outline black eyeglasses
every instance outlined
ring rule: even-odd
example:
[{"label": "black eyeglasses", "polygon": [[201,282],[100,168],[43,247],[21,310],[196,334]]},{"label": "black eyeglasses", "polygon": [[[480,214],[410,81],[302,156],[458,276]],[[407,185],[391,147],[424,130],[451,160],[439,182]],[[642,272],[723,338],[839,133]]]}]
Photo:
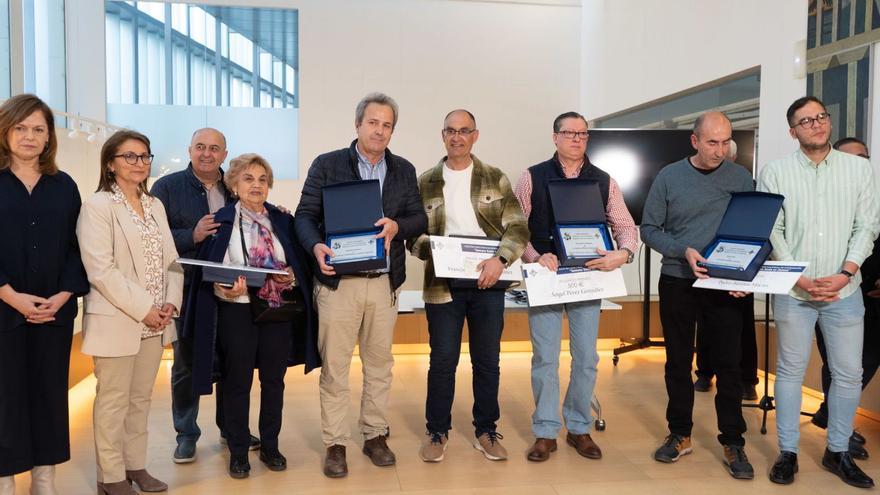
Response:
[{"label": "black eyeglasses", "polygon": [[799,125],[803,128],[808,129],[812,127],[815,121],[821,125],[828,121],[831,115],[830,113],[826,112],[822,112],[813,117],[805,117],[796,122],[795,124],[790,126],[792,128]]},{"label": "black eyeglasses", "polygon": [[567,139],[572,140],[576,137],[580,138],[581,140],[585,140],[589,137],[589,132],[585,131],[575,131],[563,130],[556,133],[560,135]]},{"label": "black eyeglasses", "polygon": [[446,128],[442,130],[442,134],[446,137],[452,137],[456,135],[459,135],[463,137],[467,137],[477,131],[476,129],[464,128],[460,129]]},{"label": "black eyeglasses", "polygon": [[132,152],[127,152],[113,156],[117,158],[121,157],[124,158],[125,162],[130,165],[138,165],[138,158],[142,162],[144,166],[150,165],[153,160],[154,156],[153,154],[145,154],[139,155]]}]

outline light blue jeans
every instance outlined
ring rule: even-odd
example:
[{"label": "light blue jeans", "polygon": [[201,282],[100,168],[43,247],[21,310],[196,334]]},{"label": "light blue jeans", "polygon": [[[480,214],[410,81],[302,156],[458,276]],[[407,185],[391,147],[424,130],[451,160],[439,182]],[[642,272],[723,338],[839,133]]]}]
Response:
[{"label": "light blue jeans", "polygon": [[852,433],[852,422],[861,396],[863,329],[864,308],[861,293],[858,291],[836,302],[818,302],[802,301],[786,295],[774,296],[773,307],[778,333],[777,372],[774,392],[777,403],[777,424],[778,442],[780,450],[798,453],[799,419],[802,395],[801,387],[812,349],[815,324],[817,319],[826,345],[832,383],[826,400],[829,411],[827,438],[828,449],[833,452],[844,452],[848,450],[848,440]]},{"label": "light blue jeans", "polygon": [[596,348],[600,309],[600,300],[544,306],[529,309],[530,334],[533,351],[531,374],[532,387],[536,408],[532,418],[532,431],[537,438],[555,439],[561,427],[559,412],[559,358],[561,347],[562,321],[563,311],[567,312],[569,321],[571,363],[570,380],[562,408],[566,429],[573,434],[589,433],[593,422],[590,405],[595,387],[599,357]]}]

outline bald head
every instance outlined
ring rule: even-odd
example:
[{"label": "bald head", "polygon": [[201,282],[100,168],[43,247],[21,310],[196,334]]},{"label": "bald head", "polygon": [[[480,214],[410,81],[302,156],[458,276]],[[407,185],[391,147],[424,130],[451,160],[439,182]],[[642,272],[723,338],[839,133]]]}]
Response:
[{"label": "bald head", "polygon": [[190,145],[188,149],[189,154],[194,173],[204,182],[216,180],[219,176],[219,170],[228,153],[225,136],[219,130],[212,128],[202,128],[195,131],[192,136]]},{"label": "bald head", "polygon": [[713,128],[719,126],[723,127],[725,126],[729,129],[731,129],[731,124],[728,118],[724,113],[716,111],[711,111],[701,114],[695,121],[693,129],[693,133],[699,137],[704,132],[709,128]]},{"label": "bald head", "polygon": [[223,149],[226,149],[226,139],[224,134],[215,128],[206,127],[195,130],[191,138],[191,145],[195,144],[197,140],[205,135],[204,137],[210,136],[215,138],[221,142]]},{"label": "bald head", "polygon": [[732,129],[729,119],[722,112],[706,112],[696,119],[691,139],[692,145],[697,153],[691,160],[694,166],[700,169],[709,170],[719,167],[728,156],[732,134]]},{"label": "bald head", "polygon": [[455,109],[447,114],[444,120],[444,126],[447,124],[451,117],[456,116],[466,116],[470,121],[472,128],[476,128],[475,116],[469,111],[465,109]]}]

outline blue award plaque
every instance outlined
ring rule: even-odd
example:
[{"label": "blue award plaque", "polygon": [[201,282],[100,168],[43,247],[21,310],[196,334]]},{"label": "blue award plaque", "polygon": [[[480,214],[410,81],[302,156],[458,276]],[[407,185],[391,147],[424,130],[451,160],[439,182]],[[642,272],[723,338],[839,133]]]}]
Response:
[{"label": "blue award plaque", "polygon": [[769,237],[784,200],[782,195],[760,192],[732,193],[730,201],[714,238],[701,253],[708,262],[702,264],[707,270],[707,274],[711,277],[748,281],[752,281],[773,250]]},{"label": "blue award plaque", "polygon": [[555,223],[553,234],[553,239],[560,266],[582,266],[589,260],[602,257],[597,253],[597,249],[614,250],[607,224],[604,204],[597,181],[582,179],[558,179],[549,181],[547,186]]},{"label": "blue award plaque", "polygon": [[380,184],[378,180],[363,180],[346,182],[325,186],[322,190],[324,214],[325,243],[334,253],[333,257],[327,257],[326,262],[333,267],[337,274],[341,275],[386,268],[386,261],[384,239],[377,239],[376,235],[382,231],[374,225],[383,216]]}]

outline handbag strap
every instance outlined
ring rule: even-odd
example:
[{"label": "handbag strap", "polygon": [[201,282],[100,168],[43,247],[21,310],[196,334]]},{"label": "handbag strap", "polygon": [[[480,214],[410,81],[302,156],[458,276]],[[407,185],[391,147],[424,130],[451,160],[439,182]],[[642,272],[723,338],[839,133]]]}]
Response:
[{"label": "handbag strap", "polygon": [[241,244],[242,252],[244,259],[245,265],[249,265],[249,260],[248,251],[245,242],[244,238],[243,223],[242,219],[243,215],[239,211],[239,216],[238,218],[239,222],[240,240]]}]

